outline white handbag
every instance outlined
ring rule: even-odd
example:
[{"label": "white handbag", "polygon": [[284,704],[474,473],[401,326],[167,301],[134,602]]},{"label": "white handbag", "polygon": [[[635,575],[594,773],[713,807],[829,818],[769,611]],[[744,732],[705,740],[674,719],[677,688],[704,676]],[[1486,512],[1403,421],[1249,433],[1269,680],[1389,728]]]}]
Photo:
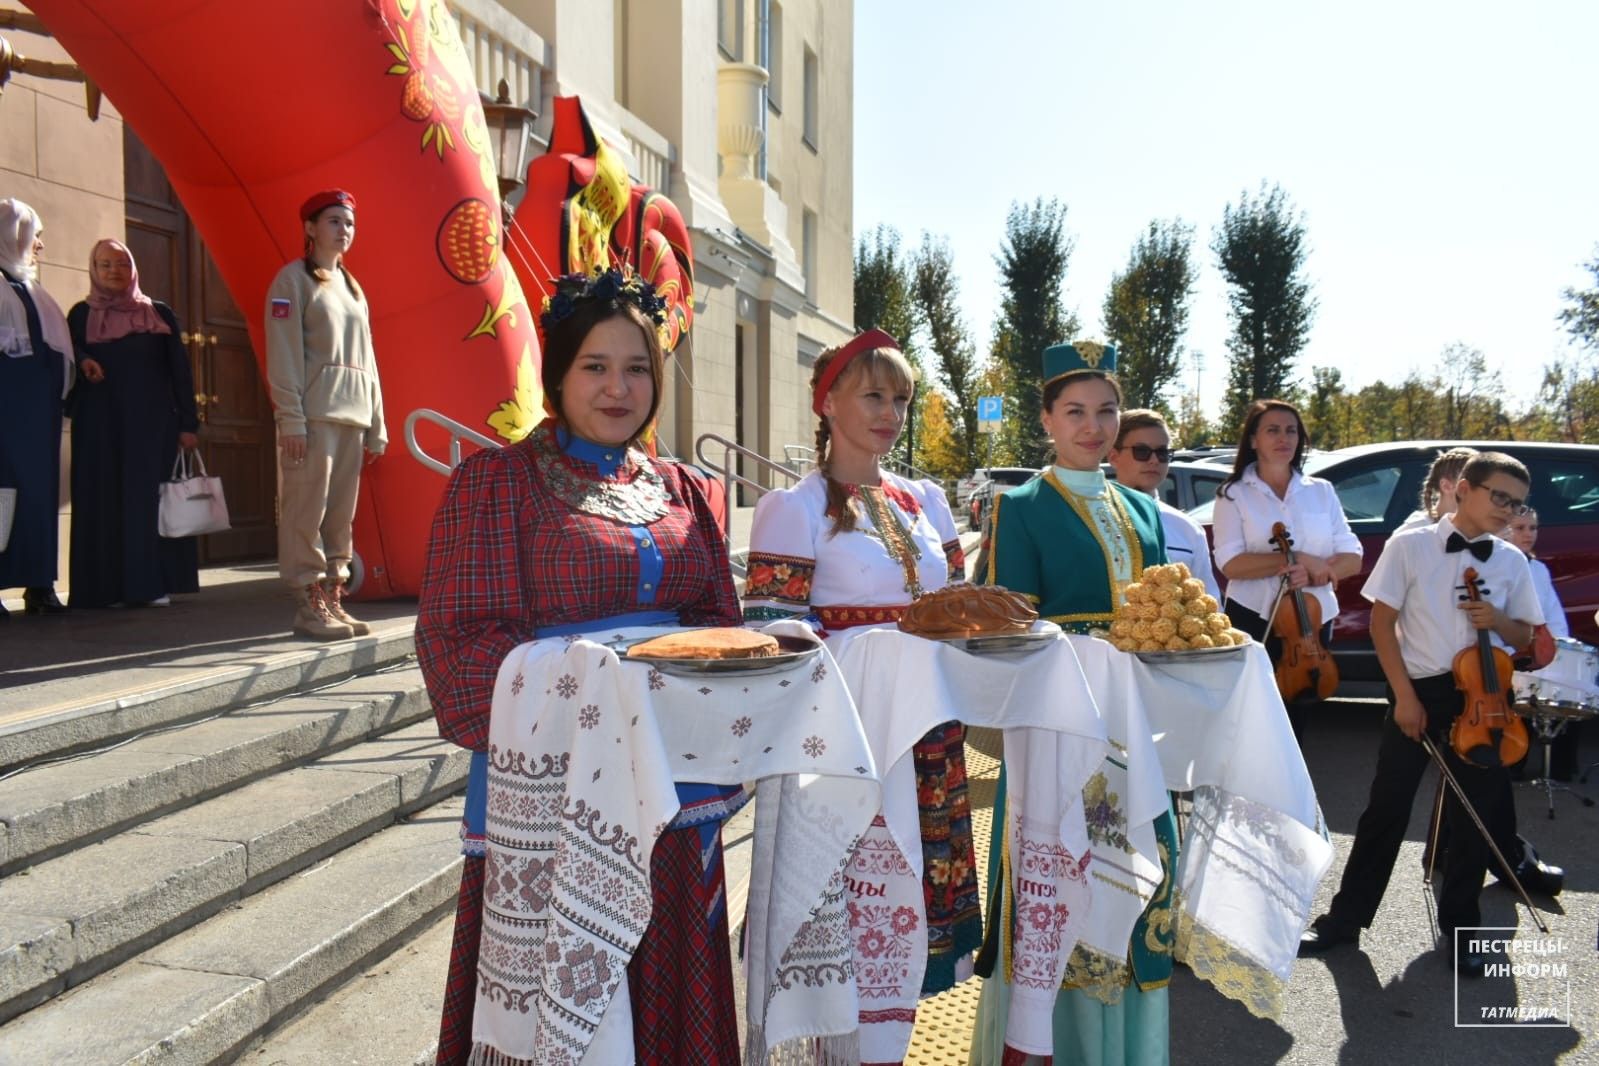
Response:
[{"label": "white handbag", "polygon": [[[207,475],[202,458],[197,453],[181,448],[173,466],[171,478],[160,485],[159,532],[162,537],[180,538],[230,530],[231,526],[220,477]],[[189,464],[192,454],[194,467]]]}]

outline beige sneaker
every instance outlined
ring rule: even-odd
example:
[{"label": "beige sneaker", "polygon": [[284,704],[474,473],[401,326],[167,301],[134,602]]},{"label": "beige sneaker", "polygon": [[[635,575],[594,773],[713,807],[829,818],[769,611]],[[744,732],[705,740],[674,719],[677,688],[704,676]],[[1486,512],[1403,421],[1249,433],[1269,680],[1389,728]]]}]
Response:
[{"label": "beige sneaker", "polygon": [[344,607],[345,584],[332,578],[325,578],[322,583],[324,599],[328,612],[334,620],[348,626],[356,636],[368,635],[371,631],[370,625],[351,616]]},{"label": "beige sneaker", "polygon": [[314,583],[295,590],[297,609],[293,625],[293,632],[321,641],[345,639],[354,636],[354,632],[350,626],[334,618],[330,611],[321,585]]}]

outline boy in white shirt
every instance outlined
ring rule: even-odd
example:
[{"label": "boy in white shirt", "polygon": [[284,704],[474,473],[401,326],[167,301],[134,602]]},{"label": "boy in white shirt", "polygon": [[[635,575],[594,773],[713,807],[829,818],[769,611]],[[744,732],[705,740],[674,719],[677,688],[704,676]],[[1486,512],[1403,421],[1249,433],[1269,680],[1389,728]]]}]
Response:
[{"label": "boy in white shirt", "polygon": [[[1527,644],[1542,615],[1524,555],[1492,534],[1525,508],[1530,478],[1524,466],[1506,454],[1489,452],[1478,455],[1465,466],[1456,489],[1458,505],[1454,515],[1392,536],[1362,592],[1372,603],[1371,636],[1389,687],[1391,709],[1384,725],[1373,781],[1339,890],[1328,913],[1318,918],[1301,942],[1301,955],[1318,954],[1341,943],[1357,943],[1360,929],[1371,925],[1403,840],[1416,790],[1430,759],[1419,743],[1425,733],[1442,755],[1479,816],[1496,839],[1514,838],[1514,815],[1506,768],[1468,763],[1448,743],[1451,726],[1464,707],[1451,670],[1455,654],[1475,643],[1478,630],[1488,630],[1492,642],[1508,652]],[[1438,921],[1445,937],[1440,945],[1463,976],[1481,976],[1486,962],[1463,938],[1456,956],[1454,930],[1480,924],[1479,894],[1491,857],[1488,845],[1451,791],[1445,802],[1451,838],[1438,897]],[[1464,571],[1474,567],[1482,584],[1480,601],[1464,600]]]}]

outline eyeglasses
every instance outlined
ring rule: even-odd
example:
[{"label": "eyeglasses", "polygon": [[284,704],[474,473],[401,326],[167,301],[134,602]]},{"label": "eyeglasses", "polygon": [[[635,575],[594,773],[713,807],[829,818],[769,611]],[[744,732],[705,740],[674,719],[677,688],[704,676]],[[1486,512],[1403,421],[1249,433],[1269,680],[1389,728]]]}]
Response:
[{"label": "eyeglasses", "polygon": [[1134,444],[1129,446],[1130,451],[1136,461],[1147,462],[1153,457],[1162,463],[1170,463],[1174,454],[1174,450],[1168,447],[1157,448],[1152,446],[1141,444]]},{"label": "eyeglasses", "polygon": [[1514,516],[1520,516],[1526,514],[1530,509],[1526,497],[1517,498],[1499,490],[1489,488],[1481,483],[1471,482],[1476,487],[1485,489],[1489,494],[1490,500],[1495,507],[1506,509]]}]

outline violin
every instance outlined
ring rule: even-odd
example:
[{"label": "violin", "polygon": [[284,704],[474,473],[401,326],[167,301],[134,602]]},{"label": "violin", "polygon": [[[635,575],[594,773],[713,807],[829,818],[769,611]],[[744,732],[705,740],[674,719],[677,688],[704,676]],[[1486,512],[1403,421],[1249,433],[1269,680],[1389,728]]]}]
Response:
[{"label": "violin", "polygon": [[[1319,602],[1301,589],[1291,589],[1279,602],[1271,620],[1271,631],[1282,643],[1282,652],[1274,670],[1277,687],[1284,702],[1289,703],[1308,695],[1315,699],[1324,700],[1331,698],[1339,683],[1338,669],[1330,653],[1320,642],[1321,612]],[[1292,539],[1285,525],[1280,522],[1274,525],[1271,541],[1283,554],[1288,566],[1297,564]]]},{"label": "violin", "polygon": [[[1510,766],[1527,755],[1529,741],[1525,723],[1511,708],[1507,694],[1511,687],[1513,664],[1509,654],[1491,644],[1488,629],[1477,629],[1475,646],[1464,649],[1455,656],[1452,666],[1457,688],[1464,694],[1465,708],[1451,725],[1450,742],[1455,752],[1467,763],[1483,767]],[[1473,602],[1481,601],[1480,579],[1476,569],[1468,567],[1464,572],[1465,598]]]}]

